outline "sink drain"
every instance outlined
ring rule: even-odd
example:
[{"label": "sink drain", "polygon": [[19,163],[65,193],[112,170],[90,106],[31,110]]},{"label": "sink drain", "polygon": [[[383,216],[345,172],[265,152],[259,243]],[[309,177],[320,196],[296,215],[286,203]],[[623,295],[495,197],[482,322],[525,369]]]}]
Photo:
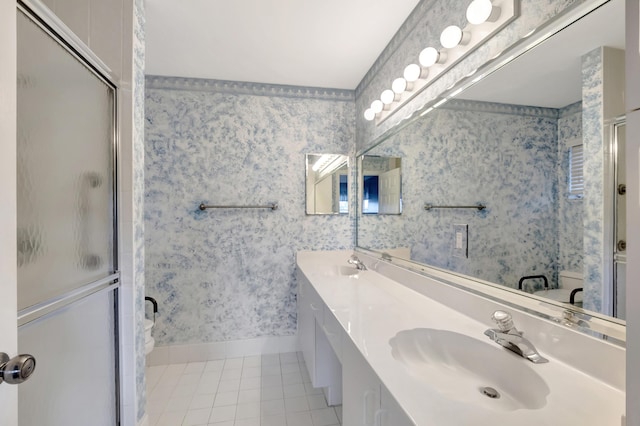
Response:
[{"label": "sink drain", "polygon": [[491,387],[484,387],[480,388],[480,390],[484,395],[488,397],[493,399],[497,399],[501,397],[500,396],[499,392],[495,389]]}]

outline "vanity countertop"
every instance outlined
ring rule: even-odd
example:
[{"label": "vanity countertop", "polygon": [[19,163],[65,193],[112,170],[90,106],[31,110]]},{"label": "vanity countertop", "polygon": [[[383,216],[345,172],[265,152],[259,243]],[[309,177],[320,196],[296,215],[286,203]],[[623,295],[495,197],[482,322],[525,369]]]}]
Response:
[{"label": "vanity countertop", "polygon": [[[541,408],[506,410],[477,391],[477,401],[442,392],[392,356],[390,341],[399,331],[426,328],[453,331],[499,347],[483,334],[486,329],[495,327],[488,317],[485,324],[423,295],[372,270],[365,271],[349,276],[326,272],[344,266],[351,252],[299,252],[297,258],[298,269],[304,274],[384,385],[416,425],[460,426],[469,425],[545,425],[618,426],[625,411],[625,392],[592,377],[541,351],[550,362],[543,364],[534,364],[506,350],[507,355],[515,357],[542,377],[549,389],[545,404]],[[524,329],[527,336],[536,344],[536,331]],[[497,309],[510,310],[497,305]],[[516,382],[522,378],[512,377]]]}]

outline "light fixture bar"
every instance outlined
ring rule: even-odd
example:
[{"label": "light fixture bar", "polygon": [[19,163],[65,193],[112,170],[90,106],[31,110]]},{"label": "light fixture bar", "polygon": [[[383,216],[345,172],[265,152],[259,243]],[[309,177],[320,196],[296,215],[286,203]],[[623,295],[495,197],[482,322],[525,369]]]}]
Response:
[{"label": "light fixture bar", "polygon": [[[371,106],[364,114],[366,120],[373,121],[378,125],[384,121],[436,80],[440,76],[459,62],[516,18],[519,14],[519,0],[471,0],[467,9],[466,14],[468,24],[463,28],[452,26],[443,25],[440,45],[427,47],[417,54],[416,62],[407,66],[404,70],[398,70],[398,74],[402,74],[403,78],[394,79],[392,90],[386,90],[382,92],[384,99],[377,99],[372,102]],[[395,93],[391,102],[391,91]]]}]

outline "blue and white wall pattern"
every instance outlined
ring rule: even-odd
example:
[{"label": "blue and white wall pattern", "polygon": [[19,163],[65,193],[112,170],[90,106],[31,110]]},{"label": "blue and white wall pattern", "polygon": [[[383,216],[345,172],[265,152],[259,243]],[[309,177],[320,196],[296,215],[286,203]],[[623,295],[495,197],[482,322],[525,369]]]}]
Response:
[{"label": "blue and white wall pattern", "polygon": [[[158,346],[235,340],[267,336],[288,336],[296,333],[296,306],[295,255],[298,250],[348,249],[353,246],[353,219],[347,215],[309,216],[305,215],[305,153],[323,153],[352,154],[355,136],[353,92],[347,91],[175,78],[147,77],[146,102],[145,204],[146,273],[147,294],[156,298],[162,308],[154,333]],[[278,202],[279,210],[198,210],[201,201],[209,204],[238,205]]]}]

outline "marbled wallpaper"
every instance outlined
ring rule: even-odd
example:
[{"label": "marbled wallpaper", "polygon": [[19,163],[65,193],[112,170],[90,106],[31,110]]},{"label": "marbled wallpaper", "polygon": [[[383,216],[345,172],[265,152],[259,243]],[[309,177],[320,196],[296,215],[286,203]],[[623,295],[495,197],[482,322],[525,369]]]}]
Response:
[{"label": "marbled wallpaper", "polygon": [[[296,334],[296,306],[295,255],[298,250],[348,249],[353,247],[353,215],[306,216],[305,211],[305,153],[327,153],[352,154],[355,136],[353,92],[229,82],[148,76],[146,89],[145,184],[145,279],[148,295],[157,298],[160,308],[154,335],[158,345],[199,343]],[[198,210],[201,201],[208,204],[237,205],[278,203],[278,210]]]},{"label": "marbled wallpaper", "polygon": [[[372,150],[371,154],[402,157],[403,211],[402,216],[366,215],[359,218],[358,245],[374,249],[409,248],[413,260],[516,288],[521,276],[546,274],[554,284],[557,273],[558,245],[558,183],[557,110],[455,100],[417,121]],[[469,258],[454,257],[454,228],[456,224],[468,224]],[[481,202],[488,207],[482,211],[473,209],[423,210],[424,203],[439,205],[473,205]]]},{"label": "marbled wallpaper", "polygon": [[583,241],[583,221],[584,199],[568,199],[569,191],[569,149],[571,145],[582,143],[582,103],[578,102],[559,110],[558,127],[558,178],[559,238],[559,248],[558,271],[566,270],[582,272],[584,252]]},{"label": "marbled wallpaper", "polygon": [[145,306],[145,229],[144,224],[145,158],[144,149],[145,143],[144,126],[145,66],[145,11],[144,0],[135,0],[133,16],[133,98],[134,106],[133,129],[133,163],[134,167],[133,176],[133,188],[134,256],[133,275],[135,307],[134,311],[136,327],[135,335],[136,375],[137,420],[140,421],[146,413],[145,354],[144,318]]},{"label": "marbled wallpaper", "polygon": [[604,257],[604,229],[603,225],[604,209],[603,181],[604,169],[604,138],[603,95],[603,48],[598,48],[582,56],[582,88],[583,105],[582,128],[585,161],[584,166],[585,184],[584,207],[584,230],[583,241],[585,253],[583,265],[584,271],[584,287],[583,306],[587,309],[600,312],[602,308],[604,269],[603,261]]}]

